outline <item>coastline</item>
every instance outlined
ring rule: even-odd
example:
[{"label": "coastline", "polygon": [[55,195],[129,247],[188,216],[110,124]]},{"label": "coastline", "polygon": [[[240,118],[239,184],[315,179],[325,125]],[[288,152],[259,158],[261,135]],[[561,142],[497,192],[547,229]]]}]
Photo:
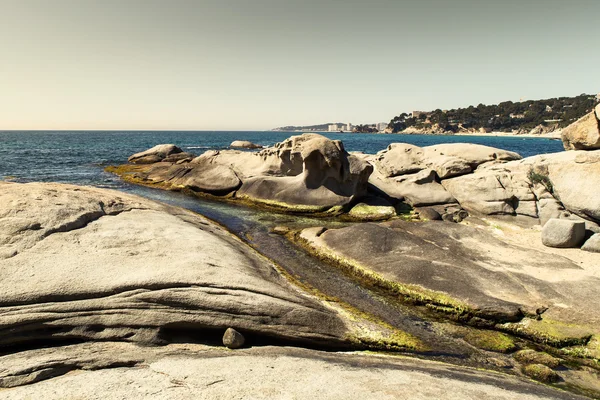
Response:
[{"label": "coastline", "polygon": [[482,136],[505,137],[512,137],[533,138],[556,139],[561,140],[562,131],[560,130],[555,131],[543,134],[516,134],[508,132],[497,132],[481,133],[477,132],[473,133],[464,132],[458,133],[453,134],[452,136]]}]

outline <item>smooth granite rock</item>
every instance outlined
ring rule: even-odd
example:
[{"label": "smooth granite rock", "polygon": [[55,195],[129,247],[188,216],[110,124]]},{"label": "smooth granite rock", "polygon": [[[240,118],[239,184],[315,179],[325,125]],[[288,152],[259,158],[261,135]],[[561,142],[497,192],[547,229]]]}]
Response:
[{"label": "smooth granite rock", "polygon": [[589,252],[600,253],[600,233],[594,233],[590,238],[586,240],[581,249]]},{"label": "smooth granite rock", "polygon": [[583,222],[561,219],[550,219],[543,227],[541,236],[542,238],[542,242],[545,246],[561,248],[571,248],[580,247],[585,239],[585,223]]},{"label": "smooth granite rock", "polygon": [[562,130],[562,139],[565,150],[587,150],[600,149],[600,119],[598,116],[598,108],[596,108],[596,112],[592,111],[567,127]]},{"label": "smooth granite rock", "polygon": [[164,162],[133,168],[126,166],[119,167],[114,170],[126,179],[137,183],[156,184],[165,189],[178,190],[188,189],[195,192],[217,195],[230,195],[235,198],[256,204],[261,204],[295,212],[322,212],[334,207],[345,206],[358,198],[366,195],[368,178],[372,171],[372,166],[361,158],[347,153],[340,141],[335,141],[317,134],[305,134],[294,136],[272,147],[256,152],[249,152],[236,150],[208,151],[188,163],[171,165]]},{"label": "smooth granite rock", "polygon": [[[343,260],[345,267],[351,266],[359,276],[379,276],[375,280],[380,288],[386,281],[388,286],[418,300],[444,307],[471,310],[473,316],[489,320],[517,322],[521,331],[546,332],[533,334],[554,336],[554,332],[565,331],[564,337],[579,339],[600,333],[600,310],[596,305],[600,278],[595,273],[560,255],[530,248],[510,244],[481,227],[441,223],[436,221],[415,223],[396,220],[382,223],[365,223],[337,229],[329,229],[316,236],[317,231],[303,230],[301,237],[317,254],[336,260]],[[548,308],[541,321],[526,319],[525,315],[536,316],[538,309]]]},{"label": "smooth granite rock", "polygon": [[129,162],[140,164],[146,164],[161,161],[167,157],[171,155],[184,152],[180,148],[172,144],[162,144],[153,147],[147,150],[134,154],[128,158]]},{"label": "smooth granite rock", "polygon": [[231,148],[236,148],[255,149],[259,149],[263,148],[263,146],[250,142],[251,141],[235,140],[237,141],[233,141],[230,145]]},{"label": "smooth granite rock", "polygon": [[32,350],[0,357],[0,386],[13,388],[0,391],[0,397],[5,400],[38,399],[52,400],[75,399],[289,399],[357,400],[372,399],[467,399],[476,398],[498,400],[584,399],[577,396],[514,376],[404,357],[390,357],[361,354],[325,352],[285,347],[258,347],[233,351],[203,346],[186,344],[157,347],[140,347],[132,344],[107,342],[82,344],[49,349]]},{"label": "smooth granite rock", "polygon": [[180,335],[190,335],[200,341],[232,327],[254,337],[333,345],[346,343],[351,334],[347,325],[333,310],[314,298],[300,292],[278,273],[274,265],[222,228],[195,213],[115,191],[70,185],[34,183],[24,184],[0,182],[0,346],[28,345],[34,343],[50,343],[63,340],[117,340],[147,343],[167,343]]}]

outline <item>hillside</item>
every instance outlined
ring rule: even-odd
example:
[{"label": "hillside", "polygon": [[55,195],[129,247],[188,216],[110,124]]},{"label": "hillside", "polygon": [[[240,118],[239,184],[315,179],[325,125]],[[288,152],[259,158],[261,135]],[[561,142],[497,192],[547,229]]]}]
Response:
[{"label": "hillside", "polygon": [[518,102],[507,101],[496,105],[480,105],[443,111],[439,109],[429,112],[423,112],[403,113],[393,118],[388,125],[388,131],[395,133],[446,133],[473,132],[477,131],[488,132],[494,131],[501,132],[528,133],[532,131],[537,133],[548,132],[563,128],[591,111],[598,102],[597,96],[584,94],[574,97],[566,97]]}]

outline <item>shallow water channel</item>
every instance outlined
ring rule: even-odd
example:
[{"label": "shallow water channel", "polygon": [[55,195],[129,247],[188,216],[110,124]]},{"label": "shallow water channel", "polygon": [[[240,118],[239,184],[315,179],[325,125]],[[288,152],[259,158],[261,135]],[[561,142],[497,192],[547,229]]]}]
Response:
[{"label": "shallow water channel", "polygon": [[[363,286],[359,281],[342,270],[315,257],[293,244],[286,237],[270,232],[274,226],[283,225],[295,229],[318,226],[339,227],[350,224],[334,219],[315,218],[275,213],[235,204],[206,199],[198,199],[179,193],[123,183],[120,190],[188,209],[205,216],[225,227],[262,254],[272,260],[305,287],[315,289],[329,298],[334,298],[421,340],[429,350],[411,355],[455,364],[496,369],[503,369],[509,367],[509,356],[480,350],[451,335],[440,333],[440,326],[451,323],[440,319],[428,312],[425,308],[404,304],[389,294],[374,288]],[[496,360],[490,363],[490,358]]]}]

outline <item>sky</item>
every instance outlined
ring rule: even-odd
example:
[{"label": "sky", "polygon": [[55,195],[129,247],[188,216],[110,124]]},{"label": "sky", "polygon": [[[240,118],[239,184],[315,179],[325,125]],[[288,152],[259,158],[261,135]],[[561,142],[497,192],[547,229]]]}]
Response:
[{"label": "sky", "polygon": [[599,0],[364,0],[13,0],[0,0],[0,130],[29,129],[135,130],[264,130],[286,125],[306,125],[330,122],[372,123],[388,121],[402,112],[463,107],[472,105],[576,95],[600,92],[600,65]]}]

